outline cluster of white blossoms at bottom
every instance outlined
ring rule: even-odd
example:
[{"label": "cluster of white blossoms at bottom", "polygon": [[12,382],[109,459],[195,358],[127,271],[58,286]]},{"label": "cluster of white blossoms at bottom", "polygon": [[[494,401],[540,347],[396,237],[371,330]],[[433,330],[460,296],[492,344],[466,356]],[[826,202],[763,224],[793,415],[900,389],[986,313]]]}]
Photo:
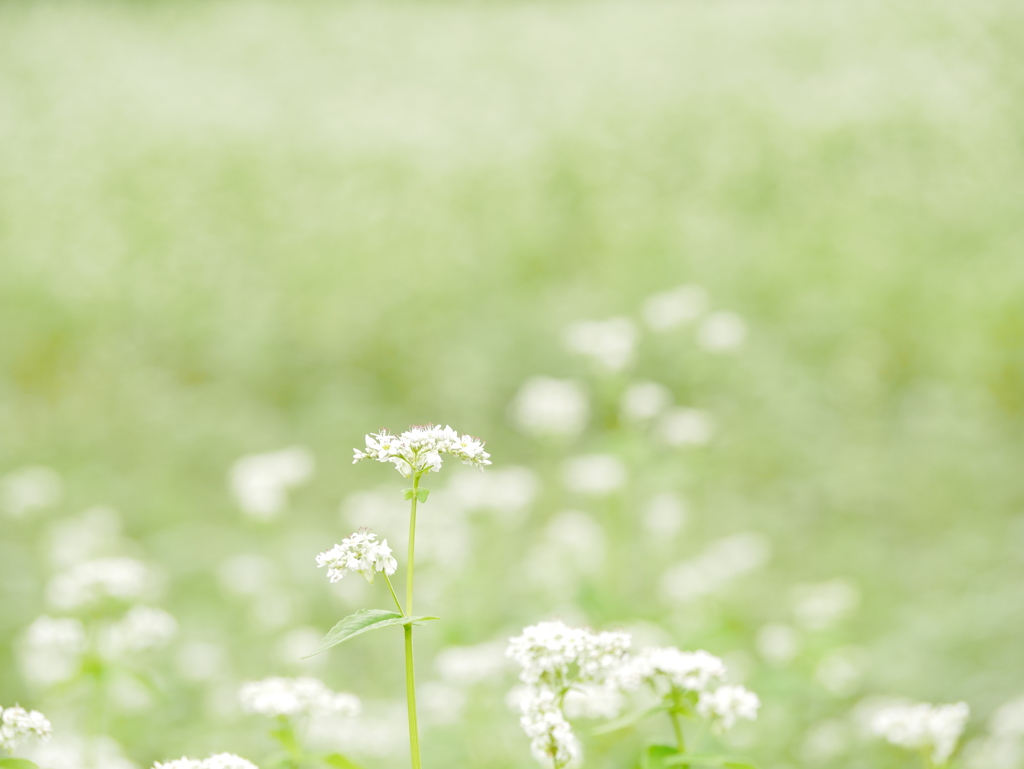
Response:
[{"label": "cluster of white blossoms at bottom", "polygon": [[361,712],[360,699],[353,694],[332,692],[323,682],[311,677],[288,678],[272,677],[266,679],[245,684],[239,692],[240,705],[245,712],[274,717],[294,717],[310,715],[317,713],[334,713],[346,716],[355,716]]},{"label": "cluster of white blossoms at bottom", "polygon": [[52,727],[50,721],[41,713],[35,710],[29,711],[19,706],[0,708],[0,747],[12,753],[27,737],[35,737],[41,740],[47,740],[52,735]]},{"label": "cluster of white blossoms at bottom", "polygon": [[343,539],[341,544],[337,544],[331,549],[318,555],[316,559],[318,567],[327,567],[329,580],[333,583],[341,580],[348,571],[362,574],[371,585],[375,574],[381,572],[388,576],[393,575],[397,568],[397,561],[392,555],[392,551],[385,540],[377,542],[376,534],[364,528]]},{"label": "cluster of white blossoms at bottom", "polygon": [[154,764],[153,769],[260,769],[255,764],[235,754],[223,753],[214,755],[202,760],[185,758],[177,759],[162,763],[158,762]]},{"label": "cluster of white blossoms at bottom", "polygon": [[897,746],[912,750],[930,751],[932,762],[940,766],[946,763],[954,751],[969,716],[969,708],[965,701],[953,704],[935,705],[924,703],[886,707],[875,713],[871,721],[871,729],[874,734]]},{"label": "cluster of white blossoms at bottom", "polygon": [[566,766],[581,756],[581,747],[559,705],[557,695],[549,689],[538,688],[525,691],[520,700],[521,716],[520,723],[524,731],[531,741],[531,752],[535,759],[544,766],[556,769]]}]

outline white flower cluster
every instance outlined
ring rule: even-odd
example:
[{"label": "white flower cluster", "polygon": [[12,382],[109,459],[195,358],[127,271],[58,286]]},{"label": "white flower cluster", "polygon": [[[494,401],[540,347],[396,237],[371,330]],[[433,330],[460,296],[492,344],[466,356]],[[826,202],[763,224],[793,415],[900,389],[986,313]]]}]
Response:
[{"label": "white flower cluster", "polygon": [[581,434],[586,427],[590,414],[590,406],[587,391],[583,384],[574,380],[565,380],[538,376],[529,379],[522,385],[510,407],[510,417],[521,431],[537,436],[572,437]]},{"label": "white flower cluster", "polygon": [[96,605],[106,598],[124,601],[136,599],[144,593],[150,582],[150,575],[146,565],[135,559],[124,557],[112,557],[82,562],[75,565],[70,569],[54,576],[47,585],[47,599],[54,607],[69,610]]},{"label": "white flower cluster", "polygon": [[259,769],[255,764],[234,754],[222,753],[201,760],[185,758],[177,759],[162,763],[158,762],[154,764],[153,769]]},{"label": "white flower cluster", "polygon": [[328,567],[328,576],[332,583],[341,580],[348,571],[362,574],[371,585],[377,572],[382,572],[389,576],[395,573],[398,561],[392,556],[392,551],[385,540],[377,542],[375,534],[366,529],[360,529],[329,550],[318,555],[316,559],[318,567]]},{"label": "white flower cluster", "polygon": [[521,635],[510,639],[507,655],[521,666],[520,679],[526,684],[532,686],[545,686],[559,692],[574,683],[603,682],[614,672],[625,656],[630,644],[630,635],[624,632],[604,632],[596,633],[584,628],[572,628],[559,621],[548,621],[524,628]]},{"label": "white flower cluster", "polygon": [[955,749],[969,716],[969,708],[965,701],[953,704],[935,705],[924,703],[886,707],[875,713],[871,722],[871,732],[895,745],[912,750],[925,750],[931,752],[931,760],[938,765],[945,765]]},{"label": "white flower cluster", "polygon": [[399,435],[392,435],[386,431],[365,436],[365,450],[355,449],[353,463],[366,459],[372,459],[386,463],[393,463],[398,471],[405,477],[431,472],[439,472],[442,466],[442,453],[458,458],[465,464],[480,468],[491,464],[483,442],[469,435],[461,435],[449,426],[443,427],[427,425],[413,427]]},{"label": "white flower cluster", "polygon": [[52,618],[48,616],[39,616],[27,629],[21,640],[18,660],[22,673],[26,679],[42,685],[54,684],[72,678],[79,669],[81,658],[87,647],[86,633],[83,625],[79,620],[71,618]]},{"label": "white flower cluster", "polygon": [[697,713],[710,720],[714,729],[720,731],[731,729],[739,718],[756,720],[760,702],[758,696],[740,685],[723,685],[712,691],[705,691],[700,694],[697,705]]},{"label": "white flower cluster", "polygon": [[125,653],[141,652],[165,647],[177,633],[178,624],[174,617],[161,609],[144,606],[135,606],[119,621],[103,629],[100,640],[100,647],[106,656],[115,657]]},{"label": "white flower cluster", "polygon": [[564,331],[564,344],[569,351],[589,357],[609,371],[619,371],[632,361],[637,339],[637,330],[633,321],[625,317],[617,317],[602,321],[582,321],[571,324]]},{"label": "white flower cluster", "polygon": [[53,469],[43,466],[27,466],[14,471],[0,478],[0,507],[11,516],[17,518],[24,517],[38,510],[53,506],[60,501],[63,485],[60,475]]},{"label": "white flower cluster", "polygon": [[308,677],[290,678],[271,677],[260,681],[246,683],[239,692],[240,705],[245,712],[274,717],[296,717],[317,714],[333,713],[345,716],[357,716],[361,710],[361,702],[357,696],[346,693],[335,693],[317,679]]},{"label": "white flower cluster", "polygon": [[33,736],[41,740],[47,740],[52,735],[52,727],[48,719],[41,713],[35,710],[29,711],[19,706],[0,708],[0,747],[10,752],[14,751],[23,740]]},{"label": "white flower cluster", "polygon": [[288,490],[305,482],[312,476],[316,463],[310,451],[302,447],[296,446],[277,451],[240,457],[233,465],[229,473],[229,485],[239,507],[247,514],[255,518],[266,519],[274,517],[286,507]]},{"label": "white flower cluster", "polygon": [[519,702],[522,713],[520,720],[521,726],[531,742],[531,753],[542,766],[558,769],[566,766],[581,756],[581,747],[559,706],[557,694],[550,690],[541,688],[529,690]]},{"label": "white flower cluster", "polygon": [[636,690],[644,684],[650,685],[662,695],[673,689],[701,692],[705,692],[712,683],[723,681],[727,671],[721,659],[703,650],[690,652],[671,647],[649,647],[627,658],[616,672],[616,680],[620,687],[628,691]]}]

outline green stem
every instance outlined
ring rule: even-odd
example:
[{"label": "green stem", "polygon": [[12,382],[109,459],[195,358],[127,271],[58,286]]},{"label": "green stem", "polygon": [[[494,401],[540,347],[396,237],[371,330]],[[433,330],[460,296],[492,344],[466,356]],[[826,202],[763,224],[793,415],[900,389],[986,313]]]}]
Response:
[{"label": "green stem", "polygon": [[670,714],[677,745],[677,749],[680,754],[685,753],[685,742],[681,723],[680,722],[678,713],[671,709]]},{"label": "green stem", "polygon": [[[411,759],[412,769],[421,769],[421,764],[416,706],[412,624],[404,625],[407,701]],[[406,616],[413,616],[413,589],[415,546],[415,535],[417,504],[417,496],[420,477],[417,473],[413,479],[413,490],[411,505],[407,566]]]},{"label": "green stem", "polygon": [[384,576],[391,594],[394,600],[400,614],[407,616],[404,611],[398,598],[391,582],[387,574],[384,572]]}]

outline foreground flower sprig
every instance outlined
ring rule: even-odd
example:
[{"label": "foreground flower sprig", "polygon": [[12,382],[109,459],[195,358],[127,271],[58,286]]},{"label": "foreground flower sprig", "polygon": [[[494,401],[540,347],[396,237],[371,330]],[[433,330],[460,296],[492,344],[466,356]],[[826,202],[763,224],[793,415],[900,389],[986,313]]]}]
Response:
[{"label": "foreground flower sprig", "polygon": [[364,528],[341,540],[341,544],[337,544],[330,550],[319,554],[316,560],[319,567],[328,567],[328,575],[331,583],[340,581],[348,571],[362,574],[371,585],[377,572],[382,572],[389,577],[397,571],[397,561],[392,555],[392,551],[385,540],[377,542],[376,534]]}]

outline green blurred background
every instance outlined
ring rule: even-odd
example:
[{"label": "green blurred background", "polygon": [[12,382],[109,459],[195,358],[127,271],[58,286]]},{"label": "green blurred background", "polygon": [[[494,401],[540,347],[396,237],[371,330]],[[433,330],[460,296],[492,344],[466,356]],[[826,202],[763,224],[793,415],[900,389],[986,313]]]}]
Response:
[{"label": "green blurred background", "polygon": [[[905,757],[860,737],[850,713],[869,694],[971,703],[970,739],[986,734],[985,717],[1024,688],[1024,5],[1007,1],[805,2],[259,2],[5,2],[0,12],[0,475],[41,464],[59,473],[62,491],[22,515],[0,514],[0,706],[19,702],[48,712],[60,737],[97,731],[90,687],[39,687],[19,671],[19,637],[47,606],[44,585],[62,567],[50,554],[56,526],[100,504],[117,510],[121,529],[99,548],[141,558],[165,576],[156,602],[181,623],[175,643],[137,665],[149,683],[114,698],[104,727],[134,764],[230,749],[258,762],[271,750],[260,719],[238,714],[233,694],[245,679],[309,673],[367,700],[369,745],[351,747],[369,768],[405,765],[399,635],[365,638],[305,664],[296,650],[356,606],[388,604],[381,586],[330,585],[312,562],[390,492],[401,505],[402,478],[385,467],[348,464],[365,431],[435,420],[485,438],[497,472],[515,465],[530,497],[523,510],[450,514],[439,493],[420,520],[440,543],[424,566],[420,608],[445,620],[418,633],[420,680],[435,683],[424,735],[427,767],[531,767],[528,744],[503,700],[515,674],[500,671],[473,685],[446,680],[433,661],[446,647],[501,642],[524,625],[556,615],[602,627],[624,625],[653,640],[721,653],[764,701],[761,719],[726,740],[770,769],[910,766]],[[317,470],[273,520],[253,520],[232,499],[227,474],[238,457],[296,445],[312,452]],[[662,383],[678,404],[704,409],[717,428],[707,445],[669,450],[618,411],[622,392],[639,379]],[[645,300],[683,284],[704,286],[711,310],[739,313],[748,329],[743,345],[719,354],[701,347],[696,323],[655,334],[641,320]],[[517,428],[508,406],[534,376],[577,380],[587,393],[592,417],[579,436],[541,439]],[[662,574],[733,534],[753,532],[767,562],[690,601],[665,597]],[[578,320],[633,317],[639,334],[633,362],[611,373],[564,349],[562,330]],[[562,482],[567,458],[598,453],[618,456],[629,478],[609,495],[582,495]],[[589,767],[629,767],[644,735],[585,740]],[[848,606],[827,622],[801,620],[799,597],[820,584],[840,584]],[[661,537],[643,514],[653,496],[668,491],[686,503],[685,528]],[[447,468],[430,486],[464,482],[462,468]]]}]

